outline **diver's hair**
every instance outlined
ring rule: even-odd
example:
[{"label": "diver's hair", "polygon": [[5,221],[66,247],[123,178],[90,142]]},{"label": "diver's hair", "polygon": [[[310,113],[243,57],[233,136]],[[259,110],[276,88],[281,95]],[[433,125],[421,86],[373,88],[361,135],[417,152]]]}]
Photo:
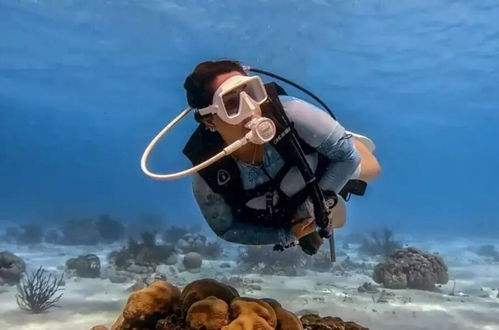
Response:
[{"label": "diver's hair", "polygon": [[218,75],[234,71],[240,72],[241,74],[246,75],[246,74],[240,62],[232,60],[219,60],[217,61],[206,61],[198,64],[190,75],[185,79],[184,86],[186,93],[188,105],[193,108],[198,109],[203,108],[210,105],[212,101],[214,91],[210,90],[209,86],[213,79]]}]

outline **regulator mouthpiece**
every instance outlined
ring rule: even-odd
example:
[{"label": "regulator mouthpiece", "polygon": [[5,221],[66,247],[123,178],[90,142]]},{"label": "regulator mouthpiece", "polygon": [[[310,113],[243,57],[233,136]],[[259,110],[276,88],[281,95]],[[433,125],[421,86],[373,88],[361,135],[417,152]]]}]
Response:
[{"label": "regulator mouthpiece", "polygon": [[276,127],[273,121],[268,118],[264,117],[260,117],[252,120],[245,126],[251,130],[247,135],[249,141],[255,144],[263,144],[268,142],[272,140],[276,133]]}]

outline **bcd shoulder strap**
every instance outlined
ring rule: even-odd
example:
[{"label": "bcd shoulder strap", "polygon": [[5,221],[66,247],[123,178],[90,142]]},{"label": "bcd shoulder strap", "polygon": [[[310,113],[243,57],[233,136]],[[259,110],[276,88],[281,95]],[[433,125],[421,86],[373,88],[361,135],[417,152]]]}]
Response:
[{"label": "bcd shoulder strap", "polygon": [[[214,192],[222,195],[229,204],[233,205],[236,200],[237,193],[243,189],[241,180],[239,174],[239,169],[235,161],[230,157],[224,157],[211,165],[199,171],[199,173]],[[211,132],[202,124],[200,124],[190,138],[182,151],[190,160],[194,166],[208,159],[223,149],[223,142],[221,136],[216,132]]]}]

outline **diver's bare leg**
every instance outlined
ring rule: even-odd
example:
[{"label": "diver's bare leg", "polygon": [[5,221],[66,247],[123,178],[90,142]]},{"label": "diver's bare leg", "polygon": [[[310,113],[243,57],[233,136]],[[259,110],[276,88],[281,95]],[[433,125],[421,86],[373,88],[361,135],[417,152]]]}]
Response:
[{"label": "diver's bare leg", "polygon": [[354,138],[353,141],[355,146],[360,153],[361,163],[361,169],[360,174],[358,179],[363,180],[361,181],[369,182],[373,180],[380,175],[381,171],[380,165],[376,158],[363,143]]}]

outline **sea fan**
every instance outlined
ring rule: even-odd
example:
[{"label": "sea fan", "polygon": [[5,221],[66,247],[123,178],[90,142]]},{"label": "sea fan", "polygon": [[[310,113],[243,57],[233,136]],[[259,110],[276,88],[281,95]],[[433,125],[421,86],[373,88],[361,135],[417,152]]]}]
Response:
[{"label": "sea fan", "polygon": [[29,275],[25,276],[17,286],[18,292],[16,296],[17,303],[21,309],[34,313],[41,313],[53,307],[58,307],[57,303],[62,296],[63,286],[63,274],[59,279],[56,275],[46,272],[41,265],[38,270],[34,271]]},{"label": "sea fan", "polygon": [[401,243],[393,239],[393,232],[385,227],[379,232],[374,231],[364,237],[363,241],[360,247],[360,252],[366,255],[375,256],[380,255],[386,258],[391,255],[392,252],[402,247]]}]

